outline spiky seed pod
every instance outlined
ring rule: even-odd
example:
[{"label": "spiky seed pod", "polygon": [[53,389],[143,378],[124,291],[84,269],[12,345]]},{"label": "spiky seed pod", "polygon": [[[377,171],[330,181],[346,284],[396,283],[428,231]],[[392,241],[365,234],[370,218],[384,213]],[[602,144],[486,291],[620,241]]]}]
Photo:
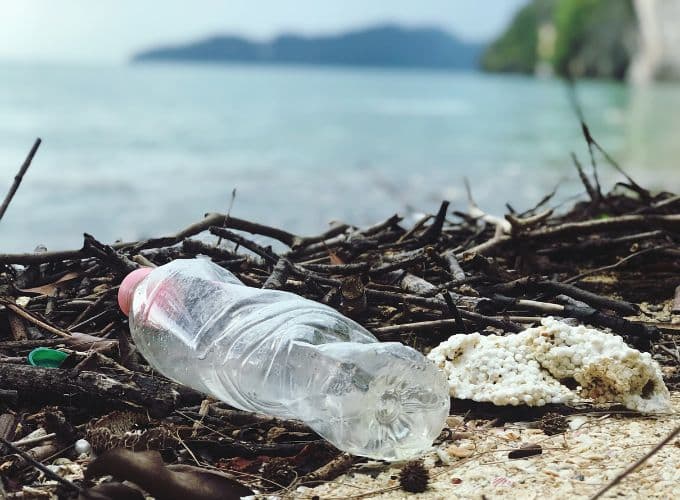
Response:
[{"label": "spiky seed pod", "polygon": [[556,413],[547,413],[540,419],[540,427],[546,435],[550,436],[563,433],[568,429],[568,423],[566,419],[563,415]]},{"label": "spiky seed pod", "polygon": [[424,492],[427,488],[429,480],[429,472],[423,465],[422,461],[418,460],[414,460],[407,463],[402,469],[399,475],[400,487],[407,492],[416,493]]},{"label": "spiky seed pod", "polygon": [[261,471],[261,475],[263,479],[262,486],[269,491],[278,489],[289,486],[296,478],[296,473],[286,459],[278,458],[273,458],[264,464]]}]

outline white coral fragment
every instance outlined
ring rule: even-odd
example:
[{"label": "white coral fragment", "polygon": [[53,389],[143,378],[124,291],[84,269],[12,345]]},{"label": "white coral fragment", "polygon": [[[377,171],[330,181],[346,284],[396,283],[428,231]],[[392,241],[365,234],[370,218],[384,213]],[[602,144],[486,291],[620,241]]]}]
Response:
[{"label": "white coral fragment", "polygon": [[[599,403],[616,402],[624,404],[627,408],[647,413],[667,411],[670,407],[670,395],[663,382],[660,368],[650,355],[628,347],[620,337],[582,326],[573,327],[551,317],[542,320],[542,325],[514,335],[504,336],[474,334],[453,336],[432,350],[428,356],[447,373],[451,395],[461,399],[490,402],[497,405],[517,405],[540,406],[550,403],[565,403],[579,396]],[[574,380],[579,386],[578,395],[561,382]]]}]

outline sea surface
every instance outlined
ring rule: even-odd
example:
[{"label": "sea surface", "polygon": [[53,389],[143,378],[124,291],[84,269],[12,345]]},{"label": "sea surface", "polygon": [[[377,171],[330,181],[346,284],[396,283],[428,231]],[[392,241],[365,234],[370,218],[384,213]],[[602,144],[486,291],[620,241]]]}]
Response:
[{"label": "sea surface", "polygon": [[[36,136],[44,141],[0,226],[0,252],[32,251],[38,244],[54,250],[81,247],[83,231],[105,241],[128,240],[174,232],[212,211],[226,211],[236,188],[231,215],[282,227],[299,234],[318,233],[335,219],[358,225],[372,224],[398,211],[413,221],[423,212],[435,212],[442,198],[451,201],[453,209],[467,210],[463,178],[469,179],[475,201],[486,211],[502,213],[507,201],[518,210],[529,208],[560,183],[555,203],[571,203],[582,191],[570,157],[572,150],[589,169],[587,151],[563,84],[559,81],[475,73],[276,66],[163,64],[94,66],[0,63],[0,198],[4,195]],[[641,183],[654,188],[680,191],[680,86],[666,83],[638,89],[611,82],[580,82],[577,89],[594,137]],[[602,161],[598,170],[605,188],[623,179]]]}]

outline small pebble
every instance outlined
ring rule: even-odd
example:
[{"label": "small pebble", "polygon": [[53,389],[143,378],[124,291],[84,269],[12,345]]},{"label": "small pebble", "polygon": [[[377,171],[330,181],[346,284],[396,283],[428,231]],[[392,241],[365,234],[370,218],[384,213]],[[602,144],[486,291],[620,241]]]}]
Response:
[{"label": "small pebble", "polygon": [[451,457],[447,452],[440,448],[438,448],[435,450],[439,459],[442,463],[444,465],[450,465],[451,463]]},{"label": "small pebble", "polygon": [[474,450],[469,449],[455,446],[449,446],[447,449],[448,454],[455,457],[460,458],[466,458],[474,454]]},{"label": "small pebble", "polygon": [[91,451],[91,445],[87,440],[83,439],[80,439],[76,441],[74,448],[76,452],[78,455],[85,454],[89,454]]}]

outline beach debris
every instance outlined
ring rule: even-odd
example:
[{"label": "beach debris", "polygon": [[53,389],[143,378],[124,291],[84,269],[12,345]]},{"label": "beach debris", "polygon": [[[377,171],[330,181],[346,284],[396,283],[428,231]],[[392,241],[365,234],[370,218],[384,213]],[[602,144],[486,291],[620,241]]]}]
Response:
[{"label": "beach debris", "polygon": [[198,500],[211,500],[237,498],[254,494],[251,490],[222,472],[186,465],[165,465],[159,453],[155,451],[135,452],[119,448],[105,453],[90,463],[85,474],[86,479],[109,475],[121,481],[128,481],[135,484],[152,496],[158,498],[180,500],[190,498]]},{"label": "beach debris", "polygon": [[44,347],[38,347],[30,352],[27,358],[29,365],[44,368],[59,368],[69,355],[67,353],[53,349]]},{"label": "beach debris", "polygon": [[539,444],[529,443],[531,444],[526,444],[515,450],[510,451],[508,454],[508,458],[513,459],[521,459],[533,456],[542,454],[542,448]]},{"label": "beach debris", "polygon": [[491,484],[495,487],[506,487],[510,488],[514,486],[515,482],[511,479],[509,477],[503,476],[497,476],[492,480]]},{"label": "beach debris", "polygon": [[82,492],[79,497],[79,500],[144,500],[144,495],[140,490],[129,485],[116,482],[105,482],[96,485]]},{"label": "beach debris", "polygon": [[566,432],[569,428],[569,424],[566,418],[559,413],[549,412],[544,415],[539,422],[539,427],[546,435],[550,436]]},{"label": "beach debris", "polygon": [[4,199],[0,205],[0,220],[3,217],[9,205],[17,191],[21,183],[26,172],[30,166],[33,159],[42,141],[40,138],[36,138],[34,143],[18,172],[14,178],[14,181]]},{"label": "beach debris", "polygon": [[[663,381],[661,370],[649,353],[642,353],[627,346],[621,337],[583,326],[571,326],[563,321],[548,317],[541,320],[541,326],[530,328],[520,333],[503,337],[496,335],[483,336],[478,333],[452,336],[431,351],[428,357],[447,373],[451,395],[457,398],[490,402],[498,406],[509,405],[543,406],[549,403],[566,403],[579,397],[593,400],[597,403],[618,402],[633,410],[648,413],[668,411],[670,404],[670,394]],[[571,390],[564,382],[574,380],[578,386],[576,391]]]},{"label": "beach debris", "polygon": [[114,340],[99,338],[88,334],[76,332],[72,332],[70,337],[64,340],[64,344],[75,350],[87,352],[95,351],[104,353],[112,350],[118,346],[118,341]]},{"label": "beach debris", "polygon": [[472,456],[475,450],[468,447],[452,445],[447,448],[447,452],[450,456],[458,458],[466,458]]},{"label": "beach debris", "polygon": [[92,447],[90,443],[85,439],[79,439],[74,443],[74,448],[76,452],[78,455],[87,454],[91,453],[92,449]]},{"label": "beach debris", "polygon": [[291,465],[290,461],[283,458],[273,458],[263,464],[261,471],[262,480],[261,481],[263,488],[267,490],[277,490],[288,486],[297,478],[297,473]]},{"label": "beach debris", "polygon": [[[253,488],[262,488],[262,466],[277,457],[285,458],[298,476],[291,486],[324,497],[330,480],[354,469],[358,460],[333,448],[301,422],[242,412],[215,401],[204,404],[205,396],[153,373],[130,337],[128,320],[118,312],[115,298],[122,275],[135,265],[157,267],[176,259],[207,256],[251,287],[286,290],[341,310],[351,309],[353,318],[383,342],[399,341],[426,353],[454,333],[510,335],[539,324],[541,317],[551,315],[592,328],[616,333],[631,347],[650,353],[662,364],[668,389],[679,389],[676,315],[672,311],[679,266],[676,247],[680,226],[677,195],[662,192],[649,199],[629,195],[625,184],[591,202],[586,197],[567,210],[549,210],[550,194],[531,209],[521,213],[508,206],[509,229],[498,217],[490,219],[450,209],[445,205],[413,226],[397,214],[365,229],[339,223],[321,234],[303,236],[226,214],[211,213],[170,235],[105,245],[88,235],[82,249],[0,254],[0,438],[0,463],[6,494],[49,496],[55,489],[79,491],[82,498],[141,498],[139,491],[121,483],[105,482],[86,490],[44,467],[55,453],[83,465],[108,449],[161,450],[167,462],[194,463],[230,472]],[[633,452],[650,440],[648,429],[658,429],[669,416],[659,416],[635,427],[636,418],[605,425],[621,408],[605,407],[606,419],[591,426],[593,402],[579,402],[579,416],[565,406],[529,408],[517,397],[517,407],[457,401],[439,450],[423,458],[426,469],[451,462],[456,480],[437,474],[429,485],[456,484],[457,495],[478,495],[493,481],[508,489],[502,478],[512,478],[516,489],[529,492],[538,467],[529,460],[503,460],[509,467],[497,481],[478,465],[489,455],[481,437],[492,437],[493,448],[507,456],[508,448],[554,430],[535,422],[548,410],[565,415],[571,430],[567,472],[564,451],[546,443],[542,464],[560,456],[559,464],[544,473],[552,482],[575,478],[588,484],[605,484],[610,478],[578,464],[590,459],[621,464],[622,452],[608,448],[626,427]],[[587,396],[588,383],[558,377],[542,366],[552,352],[565,359],[578,351],[578,345],[557,346],[543,338],[549,350],[522,363],[508,359],[505,366],[489,367],[503,374],[521,365],[516,381],[544,374],[555,386],[557,401],[583,396],[606,402],[608,394]],[[26,365],[27,354],[41,346],[69,354],[57,370]],[[38,412],[54,404],[77,433],[48,433]],[[632,378],[616,389],[621,395],[629,389],[628,381],[640,379],[623,359],[651,368],[640,352],[619,348],[612,365],[626,368]],[[647,476],[650,491],[672,491],[671,471]],[[93,447],[90,456],[78,455],[73,445],[84,437]],[[592,361],[596,351],[582,357],[593,366],[611,374],[614,367]],[[530,420],[527,430],[510,427],[499,434],[495,427]],[[652,384],[641,392],[664,396],[664,387]],[[550,402],[546,395],[535,394],[533,405]],[[583,360],[573,366],[573,372],[587,372]],[[561,496],[573,495],[571,482]],[[468,374],[481,377],[477,364]],[[473,346],[480,342],[477,334],[470,335]]]},{"label": "beach debris", "polygon": [[430,477],[429,476],[429,472],[424,466],[422,461],[418,460],[414,460],[407,463],[402,469],[399,474],[399,483],[401,488],[405,491],[412,493],[419,493],[423,492],[427,489]]}]

